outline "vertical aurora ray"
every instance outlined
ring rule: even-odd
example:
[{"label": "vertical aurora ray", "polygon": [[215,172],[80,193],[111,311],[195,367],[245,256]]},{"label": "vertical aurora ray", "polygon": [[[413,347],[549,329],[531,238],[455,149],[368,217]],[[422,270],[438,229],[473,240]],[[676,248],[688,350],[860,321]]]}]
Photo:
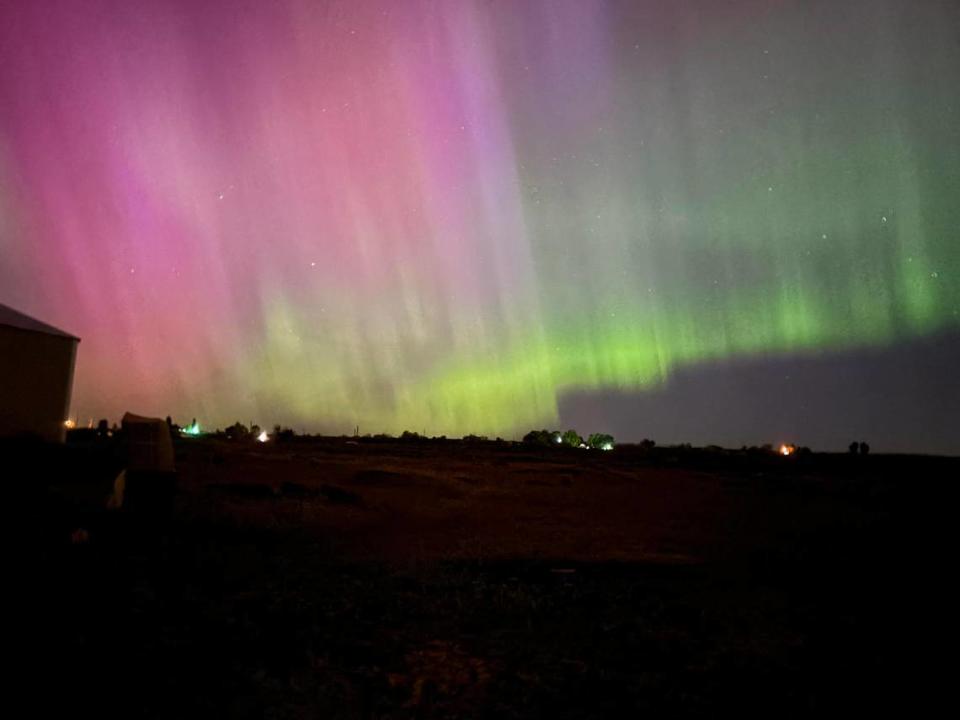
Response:
[{"label": "vertical aurora ray", "polygon": [[82,336],[74,404],[83,414],[116,416],[126,409],[204,419],[207,427],[250,418],[328,431],[425,429],[437,433],[506,433],[555,420],[559,399],[570,390],[655,387],[678,368],[728,358],[878,347],[960,326],[960,108],[959,9],[944,2],[759,3],[557,2],[309,2],[241,3],[158,0],[75,3],[52,1],[0,4],[0,298]]}]

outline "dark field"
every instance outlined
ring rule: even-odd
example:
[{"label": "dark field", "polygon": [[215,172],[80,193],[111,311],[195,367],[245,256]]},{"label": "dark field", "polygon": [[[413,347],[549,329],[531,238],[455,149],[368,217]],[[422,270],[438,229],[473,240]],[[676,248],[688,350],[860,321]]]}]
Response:
[{"label": "dark field", "polygon": [[72,447],[30,455],[14,474],[16,523],[25,525],[16,548],[28,568],[11,592],[25,605],[16,625],[28,636],[22,659],[35,716],[54,705],[76,716],[306,718],[560,718],[741,715],[802,716],[931,708],[953,681],[952,525],[958,460],[888,456],[752,456],[623,446],[610,453],[479,443],[358,443],[332,439],[259,446],[202,439],[178,442],[179,489],[172,518],[162,521],[91,509],[92,488],[114,474],[118,460],[107,447]]}]

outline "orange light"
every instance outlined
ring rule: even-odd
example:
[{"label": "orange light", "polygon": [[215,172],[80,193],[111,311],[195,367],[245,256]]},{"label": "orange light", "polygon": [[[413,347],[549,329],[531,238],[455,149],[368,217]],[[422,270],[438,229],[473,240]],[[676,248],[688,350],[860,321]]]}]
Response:
[{"label": "orange light", "polygon": [[784,456],[788,456],[794,453],[795,447],[788,445],[784,444],[780,446],[780,454]]},{"label": "orange light", "polygon": [[68,429],[72,429],[76,427],[76,425],[75,421],[71,419],[68,419],[64,421],[64,426]]}]

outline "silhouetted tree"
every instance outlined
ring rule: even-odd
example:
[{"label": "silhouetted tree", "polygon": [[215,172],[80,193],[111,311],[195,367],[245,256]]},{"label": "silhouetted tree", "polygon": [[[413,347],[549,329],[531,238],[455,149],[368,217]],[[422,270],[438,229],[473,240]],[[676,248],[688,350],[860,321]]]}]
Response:
[{"label": "silhouetted tree", "polygon": [[562,434],[562,441],[564,445],[571,447],[578,447],[583,443],[583,439],[574,429],[570,429]]},{"label": "silhouetted tree", "polygon": [[292,428],[275,425],[274,428],[274,437],[277,442],[288,442],[292,440],[296,437],[296,433]]},{"label": "silhouetted tree", "polygon": [[249,439],[250,435],[249,429],[238,421],[235,424],[227,428],[225,432],[228,439],[235,440],[244,440]]},{"label": "silhouetted tree", "polygon": [[850,454],[857,454],[859,450],[859,446],[860,444],[856,441],[851,442],[848,448]]},{"label": "silhouetted tree", "polygon": [[109,424],[107,419],[102,419],[98,421],[97,430],[97,434],[100,436],[107,436],[109,431]]},{"label": "silhouetted tree", "polygon": [[656,444],[654,440],[644,438],[640,443],[640,448],[646,451],[652,450]]},{"label": "silhouetted tree", "polygon": [[553,439],[553,433],[545,429],[539,430],[532,430],[523,437],[523,442],[531,444],[547,445],[554,444]]},{"label": "silhouetted tree", "polygon": [[598,433],[590,434],[587,444],[590,448],[597,449],[611,450],[614,446],[614,437],[608,434]]},{"label": "silhouetted tree", "polygon": [[859,442],[859,452],[861,455],[865,455],[869,454],[870,450],[870,446],[865,442]]}]

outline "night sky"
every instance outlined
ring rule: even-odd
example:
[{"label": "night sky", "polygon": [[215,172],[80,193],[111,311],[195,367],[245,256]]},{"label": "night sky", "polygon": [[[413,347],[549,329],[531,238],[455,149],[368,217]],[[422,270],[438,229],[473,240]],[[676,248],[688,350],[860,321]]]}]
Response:
[{"label": "night sky", "polygon": [[621,440],[739,444],[790,441],[833,450],[862,438],[878,449],[960,453],[960,95],[960,4],[950,0],[431,1],[398,0],[0,0],[0,301],[81,336],[72,408],[82,422],[130,410],[221,426],[240,420],[330,432],[515,435],[542,426],[613,432]]}]

